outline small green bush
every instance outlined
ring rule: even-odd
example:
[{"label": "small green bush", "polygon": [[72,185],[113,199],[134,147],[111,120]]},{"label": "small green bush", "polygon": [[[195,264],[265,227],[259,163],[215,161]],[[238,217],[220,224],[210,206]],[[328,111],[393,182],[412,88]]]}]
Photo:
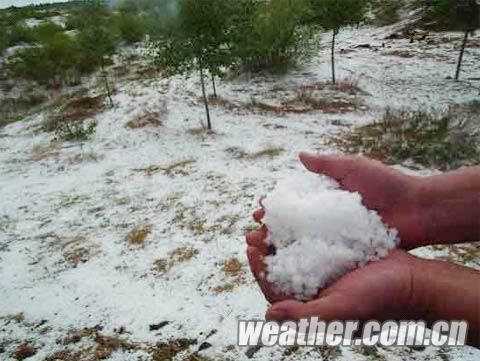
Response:
[{"label": "small green bush", "polygon": [[91,139],[95,133],[97,124],[94,120],[87,122],[59,122],[58,126],[55,130],[55,140],[74,141],[83,141]]},{"label": "small green bush", "polygon": [[50,21],[47,21],[37,26],[32,29],[35,35],[35,39],[39,42],[47,42],[52,38],[63,31],[62,27]]},{"label": "small green bush", "polygon": [[9,29],[8,28],[7,35],[7,46],[9,47],[25,43],[29,44],[35,42],[36,40],[35,34],[33,30],[24,25],[15,25]]}]

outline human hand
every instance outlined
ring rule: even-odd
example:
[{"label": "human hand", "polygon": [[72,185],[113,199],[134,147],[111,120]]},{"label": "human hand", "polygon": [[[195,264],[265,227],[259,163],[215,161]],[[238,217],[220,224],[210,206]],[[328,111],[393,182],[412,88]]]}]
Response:
[{"label": "human hand", "polygon": [[[378,319],[378,314],[383,314],[385,319],[395,316],[400,316],[401,310],[408,308],[411,287],[412,267],[414,258],[403,251],[396,251],[391,253],[388,258],[375,262],[346,275],[333,285],[319,293],[315,300],[306,303],[293,300],[292,296],[277,293],[274,285],[266,280],[266,266],[263,259],[274,252],[266,242],[267,231],[264,226],[260,230],[248,233],[247,238],[248,247],[247,254],[252,272],[257,280],[262,291],[269,302],[274,304],[267,313],[267,319],[276,320],[296,320],[309,316],[320,315],[324,320],[343,319],[349,319],[344,317],[349,316],[353,319],[366,319],[373,318]],[[259,211],[254,217],[258,220],[261,215]]]},{"label": "human hand", "polygon": [[[344,189],[354,192],[359,192],[362,196],[364,204],[367,208],[377,210],[388,225],[397,229],[402,239],[402,248],[412,248],[420,238],[419,234],[418,223],[413,220],[415,213],[414,191],[415,187],[415,179],[380,163],[363,157],[333,156],[318,156],[302,153],[300,159],[307,169],[313,172],[327,175],[336,180]],[[247,251],[252,271],[266,297],[271,303],[290,298],[288,296],[275,293],[275,287],[266,280],[266,268],[263,259],[276,251],[265,243],[268,231],[264,224],[260,230],[247,234],[247,242],[249,246]],[[261,224],[265,211],[260,201],[261,208],[254,212],[253,216],[256,221]]]},{"label": "human hand", "polygon": [[419,259],[402,250],[395,250],[386,258],[366,265],[345,275],[325,290],[321,290],[315,298],[308,302],[297,301],[288,296],[276,293],[274,286],[265,280],[266,267],[263,260],[272,251],[265,241],[267,234],[264,227],[258,231],[247,234],[248,256],[251,268],[265,296],[273,304],[267,311],[265,319],[280,322],[290,320],[296,321],[315,316],[325,321],[342,320],[352,320],[365,321],[374,319],[380,321],[391,320],[424,320],[430,327],[436,320],[466,320],[469,324],[468,344],[479,347],[480,343],[480,314],[477,309],[480,302],[480,294],[476,285],[480,285],[480,272],[452,263]]},{"label": "human hand", "polygon": [[[286,295],[275,293],[275,286],[266,281],[266,267],[263,259],[276,251],[266,243],[267,229],[264,225],[258,231],[247,233],[248,257],[252,271],[267,299],[274,304],[267,312],[266,319],[281,321],[317,316],[324,320],[411,319],[423,319],[430,325],[438,319],[469,321],[468,343],[478,347],[480,343],[480,316],[478,309],[480,294],[475,285],[480,284],[480,272],[447,262],[423,260],[410,255],[402,250],[393,251],[386,259],[371,263],[344,276],[328,288],[323,290],[310,302],[299,302]],[[389,226],[397,229],[402,239],[401,247],[407,249],[433,243],[454,243],[460,239],[475,240],[480,238],[478,223],[478,205],[480,190],[480,167],[470,168],[439,176],[424,178],[411,177],[375,161],[360,157],[320,156],[302,154],[300,159],[309,170],[327,175],[337,180],[344,189],[360,193],[367,208],[377,210]],[[265,214],[263,207],[254,213],[255,220],[260,223]]]},{"label": "human hand", "polygon": [[315,155],[301,152],[300,159],[307,169],[312,172],[328,176],[336,180],[342,188],[348,191],[360,193],[364,205],[369,209],[377,211],[390,228],[394,228],[398,230],[401,241],[400,248],[411,249],[421,244],[424,240],[423,222],[418,207],[418,190],[419,179],[396,170],[377,161],[363,157],[355,156]]}]

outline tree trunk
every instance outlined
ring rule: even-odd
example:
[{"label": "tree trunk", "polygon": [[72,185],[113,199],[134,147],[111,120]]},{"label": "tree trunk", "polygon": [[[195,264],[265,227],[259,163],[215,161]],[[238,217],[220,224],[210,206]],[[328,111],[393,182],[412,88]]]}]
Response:
[{"label": "tree trunk", "polygon": [[107,73],[106,73],[103,61],[102,61],[101,65],[102,75],[104,78],[105,85],[107,93],[108,98],[110,103],[110,105],[112,108],[114,107],[113,100],[112,100],[110,87],[108,81]]},{"label": "tree trunk", "polygon": [[337,29],[335,28],[334,27],[333,32],[331,48],[331,63],[332,77],[332,81],[334,85],[336,83],[335,66],[335,42],[337,33]]},{"label": "tree trunk", "polygon": [[211,77],[212,79],[213,93],[214,91],[214,97],[217,98],[217,93],[216,88],[215,77],[212,73]]},{"label": "tree trunk", "polygon": [[200,74],[202,91],[205,108],[207,119],[207,126],[208,130],[211,130],[212,128],[209,110],[208,101],[205,88],[204,75],[203,68],[200,64]]},{"label": "tree trunk", "polygon": [[460,76],[461,68],[462,63],[465,49],[468,38],[469,32],[467,29],[465,32],[465,35],[462,44],[458,61],[457,66],[455,77],[455,81],[458,81]]}]

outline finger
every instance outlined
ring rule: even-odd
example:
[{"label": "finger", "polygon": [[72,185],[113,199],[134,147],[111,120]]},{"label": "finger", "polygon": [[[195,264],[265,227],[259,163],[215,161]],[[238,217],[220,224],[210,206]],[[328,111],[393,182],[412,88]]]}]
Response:
[{"label": "finger", "polygon": [[253,213],[253,217],[256,222],[261,223],[262,223],[262,219],[264,218],[265,214],[265,210],[262,208],[257,210]]},{"label": "finger", "polygon": [[260,253],[258,249],[254,247],[248,247],[247,251],[247,255],[249,260],[251,270],[259,285],[261,290],[268,301],[272,303],[283,301],[289,299],[289,297],[276,292],[274,285],[267,281],[266,276],[266,265],[264,261],[264,256]]},{"label": "finger", "polygon": [[259,230],[250,232],[246,234],[246,239],[247,243],[249,246],[257,248],[261,254],[265,256],[266,255],[270,253],[269,250],[269,246],[266,241],[267,235],[266,231],[261,229]]},{"label": "finger", "polygon": [[264,262],[264,254],[261,253],[258,248],[250,246],[247,249],[247,256],[249,261],[250,267],[251,270],[256,280],[258,281],[264,278],[265,276],[265,272],[266,266]]},{"label": "finger", "polygon": [[263,203],[266,197],[264,196],[259,199],[259,203],[260,207],[264,208],[264,204]]},{"label": "finger", "polygon": [[326,175],[338,181],[343,180],[352,170],[358,163],[361,158],[359,157],[332,155],[316,155],[309,153],[302,152],[300,155],[300,160],[308,170],[312,172]]},{"label": "finger", "polygon": [[278,303],[268,310],[266,317],[273,320],[295,320],[315,316],[327,321],[332,320],[345,320],[349,319],[360,320],[376,319],[381,320],[392,318],[411,317],[409,307],[412,295],[412,278],[414,257],[403,251],[394,251],[386,259],[371,263],[344,276],[330,287],[321,292],[318,299],[306,303],[296,302]]},{"label": "finger", "polygon": [[325,321],[336,320],[358,319],[359,320],[364,318],[362,314],[356,305],[355,300],[348,299],[337,294],[331,294],[316,300],[308,302],[293,301],[293,300],[277,303],[268,310],[265,319],[274,321],[299,320],[303,318],[308,318],[316,316]]}]

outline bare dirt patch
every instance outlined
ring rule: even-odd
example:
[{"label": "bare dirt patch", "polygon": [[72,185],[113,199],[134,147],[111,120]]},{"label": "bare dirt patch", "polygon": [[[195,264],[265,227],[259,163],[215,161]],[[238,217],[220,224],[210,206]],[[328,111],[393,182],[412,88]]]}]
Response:
[{"label": "bare dirt patch", "polygon": [[158,127],[163,125],[162,119],[162,114],[159,112],[147,112],[147,113],[140,115],[129,121],[125,124],[125,128],[136,129],[148,127]]},{"label": "bare dirt patch", "polygon": [[410,51],[411,50],[392,50],[394,51],[383,52],[382,55],[387,56],[392,56],[409,59],[410,58],[414,58],[430,60],[441,61],[446,61],[450,59],[446,56],[436,55],[431,53]]},{"label": "bare dirt patch", "polygon": [[19,345],[15,351],[11,354],[11,357],[17,360],[24,360],[35,355],[37,353],[37,349],[30,344],[29,343],[26,343]]},{"label": "bare dirt patch", "polygon": [[104,99],[104,95],[101,95],[93,97],[88,97],[75,98],[71,100],[50,115],[46,120],[43,125],[44,130],[49,132],[54,131],[66,123],[81,122],[94,116],[105,109]]}]

